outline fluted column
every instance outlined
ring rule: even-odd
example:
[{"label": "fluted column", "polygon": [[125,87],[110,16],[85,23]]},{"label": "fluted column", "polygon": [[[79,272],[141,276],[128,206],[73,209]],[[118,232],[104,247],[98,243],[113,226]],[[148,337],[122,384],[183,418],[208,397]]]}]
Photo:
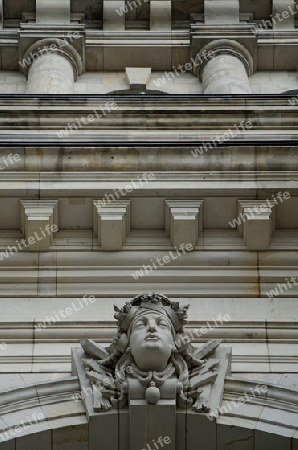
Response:
[{"label": "fluted column", "polygon": [[194,73],[202,80],[204,94],[250,94],[251,92],[249,81],[249,77],[253,72],[253,61],[251,56],[247,49],[236,41],[232,40],[221,39],[213,41],[206,45],[196,56],[194,66]]},{"label": "fluted column", "polygon": [[23,61],[23,69],[28,81],[26,93],[31,94],[70,94],[74,92],[74,82],[82,72],[82,64],[81,57],[72,45],[64,39],[63,40],[55,39],[44,39],[34,43],[25,53]]}]

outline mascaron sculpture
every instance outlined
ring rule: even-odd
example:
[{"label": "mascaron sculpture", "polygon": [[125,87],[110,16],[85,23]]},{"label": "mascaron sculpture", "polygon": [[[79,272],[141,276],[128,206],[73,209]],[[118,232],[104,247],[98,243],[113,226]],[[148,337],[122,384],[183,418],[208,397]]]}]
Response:
[{"label": "mascaron sculpture", "polygon": [[146,400],[148,404],[155,405],[160,399],[175,395],[177,405],[183,408],[191,408],[197,412],[209,412],[208,398],[204,386],[213,384],[217,376],[216,368],[220,360],[210,357],[220,343],[219,339],[210,341],[198,348],[193,346],[184,332],[183,326],[186,321],[189,305],[180,307],[179,303],[170,301],[166,296],[154,293],[140,295],[126,303],[122,309],[115,306],[115,318],[118,323],[118,335],[109,347],[105,348],[99,346],[89,339],[82,340],[81,344],[88,358],[83,360],[87,376],[92,384],[94,407],[95,412],[102,412],[107,411],[113,407],[118,408],[124,407],[133,395]]}]

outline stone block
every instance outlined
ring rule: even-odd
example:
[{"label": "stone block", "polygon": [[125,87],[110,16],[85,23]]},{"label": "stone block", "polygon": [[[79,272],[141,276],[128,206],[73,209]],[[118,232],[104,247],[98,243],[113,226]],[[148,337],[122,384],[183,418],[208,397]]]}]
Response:
[{"label": "stone block", "polygon": [[[270,449],[271,450],[291,450],[291,439],[283,436],[279,436],[276,434],[272,434],[267,432],[263,432],[259,430],[255,430],[255,445],[254,450],[262,450],[266,448]],[[280,411],[276,411],[277,416],[279,415]]]},{"label": "stone block", "polygon": [[51,430],[45,430],[45,431],[37,433],[33,433],[28,435],[21,438],[16,439],[16,446],[15,450],[28,450],[37,448],[41,448],[44,450],[52,450],[51,443]]},{"label": "stone block", "polygon": [[108,31],[118,31],[125,30],[125,0],[103,0],[103,30]]},{"label": "stone block", "polygon": [[295,16],[292,12],[297,13],[295,6],[295,0],[272,0],[272,17],[273,29],[282,30],[294,30],[295,26]]},{"label": "stone block", "polygon": [[217,424],[217,450],[222,450],[226,449],[233,450],[254,450],[254,430],[233,426],[235,425],[221,425]]},{"label": "stone block", "polygon": [[171,1],[167,0],[150,0],[150,30],[159,31],[171,30]]},{"label": "stone block", "polygon": [[89,419],[89,433],[90,443],[89,450],[97,450],[101,449],[118,450],[118,414],[114,411],[110,411],[103,414],[96,414],[92,415]]},{"label": "stone block", "polygon": [[187,419],[185,436],[186,440],[186,450],[195,450],[199,448],[198,443],[202,449],[207,450],[216,450],[216,420],[211,421],[204,415],[198,414],[190,411],[186,413],[186,421]]},{"label": "stone block", "polygon": [[1,442],[1,450],[16,450],[16,440],[14,439],[9,441],[3,442]]},{"label": "stone block", "polygon": [[172,66],[172,51],[170,46],[161,44],[158,46],[148,43],[148,41],[144,40],[144,45],[133,45],[133,52],[129,43],[125,44],[125,42],[121,45],[107,47],[103,47],[103,69],[107,71],[122,70],[124,71],[126,67],[150,67],[154,70],[158,70],[162,71],[167,70],[171,70]]},{"label": "stone block", "polygon": [[224,24],[228,25],[233,24],[239,24],[239,0],[205,0],[204,7],[204,20],[206,25],[217,25]]},{"label": "stone block", "polygon": [[[89,432],[88,427],[85,423],[84,425],[71,426],[58,429],[54,429],[52,432],[52,450],[88,450],[92,447],[89,447]],[[100,446],[97,448],[101,448]]]},{"label": "stone block", "polygon": [[[148,444],[151,448],[155,448],[154,443],[160,436],[164,438],[167,437],[170,441],[166,447],[169,450],[176,450],[175,441],[175,426],[172,424],[176,422],[176,401],[168,399],[169,400],[159,400],[156,405],[148,405],[145,400],[130,400],[130,424],[131,430],[130,435],[131,437],[130,450],[138,450],[146,448]],[[146,428],[142,425],[146,423]]]},{"label": "stone block", "polygon": [[54,24],[70,24],[70,0],[36,0],[36,22],[40,24],[47,24],[45,23]]},{"label": "stone block", "polygon": [[298,431],[296,431],[292,438],[292,450],[298,450]]}]

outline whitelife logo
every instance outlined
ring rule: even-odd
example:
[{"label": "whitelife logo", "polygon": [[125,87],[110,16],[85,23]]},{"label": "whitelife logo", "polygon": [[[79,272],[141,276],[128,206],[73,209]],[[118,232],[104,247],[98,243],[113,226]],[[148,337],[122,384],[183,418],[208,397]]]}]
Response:
[{"label": "whitelife logo", "polygon": [[[163,447],[164,447],[164,444],[168,444],[171,443],[171,439],[167,436],[163,438],[161,435],[157,440],[157,443],[153,438],[152,443],[146,445],[146,449],[140,449],[143,450],[158,450]],[[151,446],[152,444],[152,448]]]},{"label": "whitelife logo", "polygon": [[151,259],[152,264],[147,265],[143,265],[141,269],[136,271],[130,275],[136,280],[140,277],[147,275],[149,273],[148,270],[151,272],[167,264],[188,252],[192,251],[194,249],[191,243],[183,244],[182,242],[178,250],[175,246],[175,254],[171,251],[169,251],[169,256],[167,255],[163,256],[162,258],[158,257],[155,260]]},{"label": "whitelife logo", "polygon": [[4,258],[7,258],[13,254],[23,250],[23,249],[35,244],[37,242],[35,241],[40,241],[48,236],[53,233],[58,231],[58,229],[57,225],[51,225],[47,224],[45,228],[43,230],[40,226],[40,231],[41,235],[39,235],[35,230],[34,232],[34,236],[30,236],[27,241],[23,238],[20,243],[17,239],[16,244],[17,245],[7,246],[5,250],[6,251],[1,252],[0,255],[0,261],[3,261]]},{"label": "whitelife logo", "polygon": [[16,162],[20,161],[21,159],[21,158],[19,154],[14,154],[16,155],[9,154],[7,157],[3,156],[2,158],[4,166],[2,164],[2,160],[0,163],[0,169],[1,171],[6,169],[7,168],[11,165],[12,165]]},{"label": "whitelife logo", "polygon": [[7,441],[10,439],[17,437],[17,434],[22,432],[22,431],[27,429],[31,426],[36,424],[45,419],[45,417],[44,413],[38,413],[34,412],[31,417],[27,416],[26,415],[25,422],[23,419],[20,423],[20,425],[14,427],[0,434],[0,439],[1,437],[2,442]]}]

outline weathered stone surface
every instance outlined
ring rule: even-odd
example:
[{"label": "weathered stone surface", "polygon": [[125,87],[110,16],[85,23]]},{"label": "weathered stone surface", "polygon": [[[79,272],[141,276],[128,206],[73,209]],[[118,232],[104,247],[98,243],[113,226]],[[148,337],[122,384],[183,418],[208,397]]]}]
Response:
[{"label": "weathered stone surface", "polygon": [[70,0],[36,0],[36,22],[40,24],[65,24],[65,25],[70,23]]},{"label": "weathered stone surface", "polygon": [[217,25],[221,24],[225,25],[232,24],[239,24],[239,0],[205,0],[204,5],[204,20],[206,25]]},{"label": "weathered stone surface", "polygon": [[[256,2],[231,0],[211,0],[192,2],[86,0],[0,1],[1,72],[0,77],[0,292],[1,302],[0,339],[0,431],[16,426],[32,412],[43,411],[47,418],[10,441],[0,443],[0,449],[75,448],[129,450],[129,407],[101,414],[94,412],[92,394],[84,398],[77,382],[56,382],[71,372],[71,347],[81,360],[79,340],[93,338],[97,346],[106,346],[116,333],[111,307],[114,302],[120,307],[126,299],[155,288],[181,303],[191,303],[190,320],[185,329],[198,353],[206,341],[224,340],[213,359],[223,359],[216,381],[214,373],[192,376],[191,385],[199,389],[204,381],[214,381],[211,391],[216,418],[176,408],[176,446],[181,450],[218,449],[225,444],[232,448],[281,448],[297,450],[297,252],[298,248],[297,67],[298,38],[294,25],[297,9],[293,1]],[[59,231],[52,237],[51,245],[33,252],[17,247],[23,238],[19,201],[42,202],[53,199],[59,200]],[[169,199],[187,202],[204,201],[204,215],[199,214],[199,238],[193,251],[176,258],[167,230],[163,204]],[[231,223],[237,218],[237,201],[269,201],[280,192],[289,192],[291,198],[276,206],[275,230],[268,243],[269,230],[250,231],[248,242],[257,237],[257,249],[248,248]],[[101,246],[93,222],[93,201],[126,187],[147,173],[153,173],[154,179],[121,195],[130,205],[129,233],[121,226],[112,234],[110,214],[105,231],[105,252]],[[145,406],[154,410],[158,394],[156,386],[149,386],[147,395],[137,386]],[[140,96],[104,96],[110,92],[127,90],[135,83],[148,91]],[[241,404],[237,401],[263,383],[269,391]],[[151,67],[151,79],[142,76],[126,80],[126,67],[146,72]],[[141,436],[141,426],[137,450],[157,441],[158,435]],[[192,67],[202,70],[203,82],[192,73]],[[60,50],[46,54],[45,48],[54,43]],[[174,420],[173,405],[166,406],[170,411],[167,426]],[[150,96],[150,90],[179,95]],[[162,421],[146,412],[147,416],[162,428]],[[231,374],[227,376],[229,364],[229,346],[232,350]],[[220,377],[226,377],[225,385],[216,386]],[[157,263],[166,257],[171,260],[162,266]],[[196,229],[194,214],[191,218],[191,230]],[[114,106],[103,114],[107,101]],[[208,49],[215,52],[204,62]],[[250,128],[240,129],[249,121]],[[119,236],[124,239],[113,246]]]}]

